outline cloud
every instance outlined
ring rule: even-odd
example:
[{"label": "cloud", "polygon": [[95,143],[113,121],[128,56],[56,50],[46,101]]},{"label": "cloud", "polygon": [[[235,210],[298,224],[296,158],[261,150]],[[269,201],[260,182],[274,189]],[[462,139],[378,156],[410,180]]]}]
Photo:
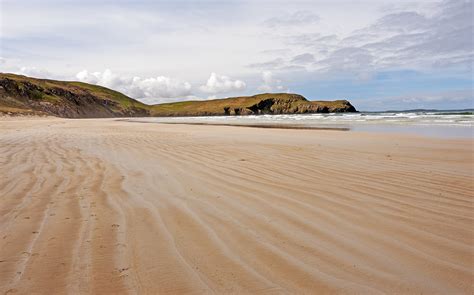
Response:
[{"label": "cloud", "polygon": [[[109,69],[107,69],[103,72],[96,72],[90,73],[86,70],[80,71],[80,72],[76,74],[76,77],[79,81],[94,84],[100,85],[106,87],[113,87],[118,85],[122,83],[119,77],[113,74],[112,73]],[[115,84],[117,85],[112,85]]]},{"label": "cloud", "polygon": [[52,78],[53,76],[51,73],[44,69],[42,69],[34,67],[20,67],[19,69],[14,71],[15,73],[27,76],[43,78]]},{"label": "cloud", "polygon": [[474,94],[472,90],[460,90],[446,91],[434,93],[419,93],[401,96],[395,97],[391,99],[405,103],[411,103],[426,102],[430,103],[435,102],[449,102],[453,103],[458,102],[469,102],[474,100]]},{"label": "cloud", "polygon": [[152,77],[148,78],[135,77],[129,78],[120,76],[114,73],[111,70],[107,69],[102,72],[89,72],[86,70],[77,73],[76,78],[80,81],[88,83],[100,85],[106,87],[122,92],[127,95],[150,103],[160,101],[159,99],[169,99],[181,97],[184,98],[190,96],[192,87],[190,83],[163,76]]},{"label": "cloud", "polygon": [[282,92],[288,92],[289,90],[283,86],[281,84],[282,81],[278,79],[275,79],[272,72],[270,71],[265,71],[263,72],[262,73],[262,82],[263,82],[258,88],[258,90],[265,92],[271,92],[275,91]]},{"label": "cloud", "polygon": [[323,49],[329,49],[332,47],[337,45],[340,41],[339,37],[336,35],[322,35],[319,33],[305,33],[303,34],[298,34],[292,35],[287,37],[287,43],[291,45],[301,46],[305,47],[309,47],[320,50]]},{"label": "cloud", "polygon": [[[283,37],[291,48],[303,48],[305,53],[296,56],[292,59],[287,59],[282,55],[273,59],[249,65],[249,67],[271,70],[291,69],[292,66],[305,66],[308,71],[317,73],[334,75],[349,74],[355,77],[370,77],[372,72],[391,70],[411,70],[427,72],[445,71],[449,70],[460,73],[472,73],[474,60],[474,41],[472,37],[474,30],[472,0],[448,0],[435,3],[432,13],[424,13],[407,9],[386,14],[368,25],[344,36],[332,35],[323,35],[318,32],[308,32],[297,34],[292,33]],[[280,39],[281,35],[275,34]]]},{"label": "cloud", "polygon": [[371,75],[367,73],[373,70],[375,61],[374,56],[366,49],[354,47],[346,47],[334,51],[326,58],[314,62],[313,66],[317,71],[327,73],[343,73],[347,72],[354,73],[360,78],[365,79]]},{"label": "cloud", "polygon": [[359,47],[368,50],[375,60],[375,65],[380,68],[399,68],[428,70],[454,68],[461,70],[470,70],[474,60],[472,50],[474,43],[472,36],[474,32],[472,18],[472,1],[456,0],[458,1],[443,1],[438,6],[438,12],[431,16],[426,16],[416,12],[410,11],[401,12],[387,15],[380,19],[373,25],[360,31],[350,39],[343,40],[341,44],[356,43],[358,37],[365,36],[365,40],[359,40]]},{"label": "cloud", "polygon": [[414,30],[419,30],[426,27],[428,19],[424,16],[416,12],[412,11],[401,11],[403,12],[392,13],[384,16],[376,21],[377,22],[368,28],[375,31],[380,31],[380,30],[388,32],[410,33]]},{"label": "cloud", "polygon": [[456,109],[473,108],[474,94],[471,89],[456,89],[454,90],[448,90],[421,92],[413,92],[395,96],[391,96],[380,98],[370,99],[370,109],[376,110],[399,109],[435,108],[440,109]]},{"label": "cloud", "polygon": [[248,67],[252,68],[263,69],[275,69],[285,65],[285,60],[282,58],[277,58],[266,62],[256,63],[249,64]]},{"label": "cloud", "polygon": [[270,54],[268,55],[277,54],[286,54],[291,53],[291,49],[285,48],[281,48],[277,49],[269,49],[260,51],[260,53],[265,54]]},{"label": "cloud", "polygon": [[8,58],[1,56],[0,59],[0,63],[1,67],[0,72],[17,74],[36,78],[53,79],[60,79],[65,78],[62,76],[58,76],[46,69],[41,67],[32,66],[28,66],[22,65],[21,59],[15,58]]},{"label": "cloud", "polygon": [[244,90],[246,87],[246,83],[240,80],[233,80],[227,76],[220,76],[215,73],[212,73],[206,83],[198,88],[203,92],[213,94]]},{"label": "cloud", "polygon": [[264,25],[268,27],[273,28],[281,26],[296,26],[307,25],[317,23],[321,18],[317,15],[307,11],[296,11],[296,12],[277,17],[270,18],[264,21]]},{"label": "cloud", "polygon": [[315,60],[313,54],[307,53],[303,53],[305,54],[301,54],[294,57],[293,58],[291,61],[292,63],[299,64],[309,64],[314,62]]}]

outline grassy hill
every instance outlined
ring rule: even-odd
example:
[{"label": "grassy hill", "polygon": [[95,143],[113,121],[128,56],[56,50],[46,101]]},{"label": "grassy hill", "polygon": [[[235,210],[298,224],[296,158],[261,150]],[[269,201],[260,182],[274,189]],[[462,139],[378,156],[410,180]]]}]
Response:
[{"label": "grassy hill", "polygon": [[132,116],[149,116],[149,106],[148,106],[121,93],[104,87],[78,82],[69,82],[41,79],[37,79],[19,75],[9,74],[0,74],[0,111],[4,112],[32,114],[49,115],[72,118],[103,117]]},{"label": "grassy hill", "polygon": [[303,96],[296,94],[279,93],[273,94],[269,93],[245,97],[237,97],[200,101],[188,101],[151,105],[146,105],[119,92],[104,87],[78,82],[70,82],[41,79],[37,79],[19,75],[0,73],[0,113],[17,114],[50,115],[71,118],[151,116],[183,116],[273,114],[348,112],[357,111],[347,100],[327,101],[308,101]]}]

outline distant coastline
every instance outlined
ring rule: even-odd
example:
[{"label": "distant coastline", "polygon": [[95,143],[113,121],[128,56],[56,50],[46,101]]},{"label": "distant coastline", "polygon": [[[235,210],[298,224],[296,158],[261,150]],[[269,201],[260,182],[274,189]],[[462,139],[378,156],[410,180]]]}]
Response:
[{"label": "distant coastline", "polygon": [[416,109],[396,110],[388,110],[370,111],[366,111],[362,110],[359,112],[366,113],[399,113],[418,112],[433,112],[451,114],[451,113],[460,114],[458,113],[474,114],[474,109],[472,108],[468,108],[466,109]]}]

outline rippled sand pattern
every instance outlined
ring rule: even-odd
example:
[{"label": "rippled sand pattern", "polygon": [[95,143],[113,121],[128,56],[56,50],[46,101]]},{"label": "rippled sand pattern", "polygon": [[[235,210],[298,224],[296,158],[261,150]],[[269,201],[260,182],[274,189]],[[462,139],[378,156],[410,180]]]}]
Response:
[{"label": "rippled sand pattern", "polygon": [[381,293],[472,294],[474,269],[473,140],[442,140],[395,135],[383,135],[335,131],[262,129],[218,126],[192,126],[121,122],[112,120],[6,119],[0,120],[0,293],[96,293],[272,293]]}]

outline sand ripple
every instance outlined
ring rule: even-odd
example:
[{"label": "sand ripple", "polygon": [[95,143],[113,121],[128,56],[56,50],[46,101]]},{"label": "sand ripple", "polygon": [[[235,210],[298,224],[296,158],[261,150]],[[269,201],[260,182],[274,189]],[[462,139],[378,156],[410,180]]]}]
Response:
[{"label": "sand ripple", "polygon": [[100,120],[42,120],[0,120],[0,292],[39,293],[262,293],[398,293],[473,294],[474,251],[473,170],[472,140],[441,140],[393,135],[389,136],[348,132],[301,130],[277,130],[214,126],[163,125]]}]

